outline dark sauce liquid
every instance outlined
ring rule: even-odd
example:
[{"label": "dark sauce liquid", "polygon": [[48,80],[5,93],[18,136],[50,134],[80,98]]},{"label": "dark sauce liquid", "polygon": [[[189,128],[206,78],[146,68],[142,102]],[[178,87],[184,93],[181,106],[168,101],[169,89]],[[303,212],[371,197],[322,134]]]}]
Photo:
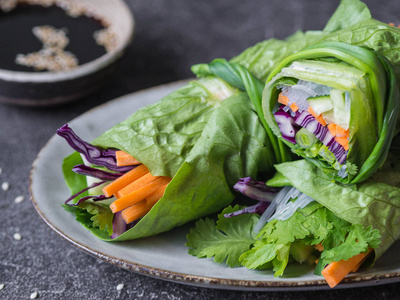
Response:
[{"label": "dark sauce liquid", "polygon": [[104,28],[99,20],[83,16],[75,18],[68,16],[64,10],[54,6],[45,8],[37,5],[21,5],[12,11],[7,13],[0,11],[0,68],[14,71],[35,72],[35,68],[22,66],[15,63],[15,59],[18,54],[27,54],[41,50],[43,46],[42,42],[37,39],[32,31],[33,27],[49,25],[57,29],[66,28],[69,45],[64,49],[75,55],[79,61],[79,65],[89,62],[105,54],[107,50],[102,46],[97,44],[93,37],[93,33]]}]

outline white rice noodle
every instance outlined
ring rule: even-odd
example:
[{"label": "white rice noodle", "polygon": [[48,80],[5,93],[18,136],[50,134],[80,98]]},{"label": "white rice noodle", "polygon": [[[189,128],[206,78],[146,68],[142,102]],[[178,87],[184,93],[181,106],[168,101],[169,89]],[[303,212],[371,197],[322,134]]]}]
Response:
[{"label": "white rice noodle", "polygon": [[273,214],[279,204],[286,199],[287,202],[287,196],[288,192],[292,189],[292,187],[286,186],[278,193],[265,211],[261,216],[258,222],[254,228],[254,232],[258,232],[268,221]]},{"label": "white rice noodle", "polygon": [[297,84],[297,85],[301,85],[306,87],[312,90],[315,94],[315,96],[313,97],[320,96],[329,95],[332,88],[328,86],[319,84],[312,82],[307,81],[299,80]]},{"label": "white rice noodle", "polygon": [[318,96],[329,95],[331,87],[311,82],[307,81],[299,80],[297,84],[292,86],[288,86],[280,85],[276,87],[282,90],[282,94],[287,97],[288,97],[289,101],[288,106],[294,103],[298,106],[300,112],[303,112],[304,110],[308,110],[309,105],[307,101],[308,98]]},{"label": "white rice noodle", "polygon": [[304,110],[308,110],[309,105],[307,101],[307,99],[311,96],[310,93],[300,88],[296,88],[296,84],[295,86],[285,87],[282,90],[282,94],[287,97],[288,97],[289,101],[288,105],[290,106],[291,104],[295,103],[298,107],[300,112],[303,112]]},{"label": "white rice noodle", "polygon": [[293,215],[295,211],[299,208],[303,208],[314,200],[310,197],[305,194],[301,193],[301,195],[294,201],[290,201],[283,205],[282,206],[279,211],[277,210],[273,216],[268,220],[268,222],[274,219],[279,220],[286,220]]},{"label": "white rice noodle", "polygon": [[[302,193],[297,189],[293,187],[284,187],[276,196],[271,203],[264,213],[260,217],[259,221],[254,228],[254,231],[257,232],[267,223],[274,219],[279,220],[285,220],[292,216],[295,211],[299,208],[303,208],[314,200],[310,197]],[[297,199],[294,201],[289,201],[292,199]]]},{"label": "white rice noodle", "polygon": [[346,178],[348,174],[347,175],[346,169],[347,171],[347,166],[345,165],[343,165],[339,171],[338,174],[338,176],[342,178]]}]

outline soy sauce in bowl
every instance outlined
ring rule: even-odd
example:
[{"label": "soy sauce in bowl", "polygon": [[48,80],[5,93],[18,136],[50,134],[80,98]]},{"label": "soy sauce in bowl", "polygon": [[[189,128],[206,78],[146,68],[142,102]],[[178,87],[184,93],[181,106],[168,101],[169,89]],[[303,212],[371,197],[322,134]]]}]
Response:
[{"label": "soy sauce in bowl", "polygon": [[106,84],[111,74],[115,72],[117,63],[132,40],[134,29],[134,21],[132,13],[123,0],[0,0],[0,102],[19,105],[32,106],[45,106],[58,104],[79,99]]},{"label": "soy sauce in bowl", "polygon": [[70,53],[78,59],[78,66],[87,63],[107,53],[104,46],[97,43],[94,37],[95,33],[105,29],[100,21],[86,16],[72,17],[68,15],[64,9],[56,6],[46,7],[38,5],[29,5],[23,4],[8,12],[0,11],[0,43],[1,47],[0,56],[0,69],[25,72],[48,71],[46,70],[40,70],[16,62],[17,55],[25,55],[38,52],[43,49],[43,43],[34,35],[33,28],[42,28],[46,26],[50,26],[56,30],[63,30],[68,41],[68,45],[63,50]]}]

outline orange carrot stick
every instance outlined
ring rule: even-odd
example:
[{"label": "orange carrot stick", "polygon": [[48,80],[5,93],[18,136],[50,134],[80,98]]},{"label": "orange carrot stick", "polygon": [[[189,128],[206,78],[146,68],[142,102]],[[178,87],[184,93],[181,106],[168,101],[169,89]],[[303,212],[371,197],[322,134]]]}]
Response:
[{"label": "orange carrot stick", "polygon": [[367,254],[361,253],[352,257],[346,261],[342,260],[337,262],[332,262],[321,272],[324,277],[331,288],[335,287],[339,283],[343,280],[343,278],[351,272],[357,264],[367,256],[372,250],[371,248]]},{"label": "orange carrot stick", "polygon": [[119,198],[131,193],[136,190],[144,186],[150,182],[156,179],[157,177],[152,176],[150,173],[148,173],[144,175],[126,186],[117,192],[115,194],[116,197]]},{"label": "orange carrot stick", "polygon": [[367,258],[367,256],[366,256],[350,271],[353,272],[357,272],[359,268],[360,268]]},{"label": "orange carrot stick", "polygon": [[116,154],[117,166],[122,166],[137,165],[141,163],[129,154],[123,151],[116,151],[115,154]]},{"label": "orange carrot stick", "polygon": [[298,111],[299,109],[296,103],[292,103],[290,106],[291,110],[294,112]]},{"label": "orange carrot stick", "polygon": [[284,96],[281,92],[278,97],[278,102],[284,105],[288,105],[289,100],[287,96]]},{"label": "orange carrot stick", "polygon": [[162,176],[157,178],[146,185],[129,194],[122,197],[116,200],[109,206],[113,213],[115,213],[124,209],[144,199],[150,195],[155,191],[161,186],[163,186],[169,182],[172,178]]},{"label": "orange carrot stick", "polygon": [[103,188],[103,192],[106,197],[109,197],[129,184],[133,181],[136,180],[141,177],[145,174],[149,172],[146,166],[142,165],[139,165],[139,166],[126,173],[115,180]]},{"label": "orange carrot stick", "polygon": [[150,195],[144,200],[142,200],[139,202],[130,206],[122,211],[122,216],[125,221],[127,224],[132,222],[146,215],[158,200],[163,196],[165,189],[168,184],[165,185],[160,187],[154,192]]},{"label": "orange carrot stick", "polygon": [[323,117],[321,115],[316,118],[316,119],[321,125],[326,126],[327,124]]},{"label": "orange carrot stick", "polygon": [[322,252],[324,249],[322,244],[320,243],[315,245],[314,244],[314,248],[319,251]]},{"label": "orange carrot stick", "polygon": [[147,213],[150,209],[147,204],[146,200],[144,199],[137,203],[132,205],[127,208],[123,210],[121,214],[126,223],[128,224],[142,217],[147,214]]},{"label": "orange carrot stick", "polygon": [[314,110],[313,110],[311,106],[309,106],[308,109],[308,113],[309,113],[313,116],[315,117],[313,118],[318,118],[319,115],[316,114]]},{"label": "orange carrot stick", "polygon": [[164,195],[164,192],[168,184],[164,184],[166,185],[162,186],[159,188],[154,192],[146,198],[147,204],[148,206],[153,207],[158,200]]},{"label": "orange carrot stick", "polygon": [[[278,98],[278,102],[285,105],[288,105],[289,101],[288,97],[283,95],[284,94],[280,93]],[[298,106],[294,103],[293,102],[290,106],[290,107],[293,112],[295,112],[299,109]]]},{"label": "orange carrot stick", "polygon": [[328,128],[330,132],[333,136],[347,137],[348,139],[349,135],[349,131],[348,129],[346,130],[340,126],[332,123],[328,125]]},{"label": "orange carrot stick", "polygon": [[344,137],[336,136],[335,139],[339,144],[343,146],[346,151],[349,149],[349,141],[347,137]]}]

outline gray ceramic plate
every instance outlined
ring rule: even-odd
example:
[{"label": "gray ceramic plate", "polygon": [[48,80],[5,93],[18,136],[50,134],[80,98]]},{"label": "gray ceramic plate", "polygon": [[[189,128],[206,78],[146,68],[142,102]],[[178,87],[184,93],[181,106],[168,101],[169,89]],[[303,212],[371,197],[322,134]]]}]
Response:
[{"label": "gray ceramic plate", "polygon": [[[169,232],[152,237],[128,242],[112,243],[104,242],[98,239],[76,222],[71,214],[65,212],[61,205],[69,196],[69,192],[64,182],[61,170],[62,159],[71,152],[65,141],[57,136],[53,136],[39,154],[33,165],[31,173],[31,192],[33,204],[41,217],[52,229],[74,245],[86,252],[96,257],[111,263],[138,273],[166,280],[203,287],[244,290],[259,290],[263,291],[280,290],[329,289],[324,280],[312,274],[312,270],[304,265],[289,265],[284,277],[274,278],[272,271],[254,271],[243,268],[231,268],[214,263],[211,259],[198,259],[189,255],[185,246],[186,236],[192,223]],[[158,87],[125,96],[105,104],[90,111],[75,119],[69,123],[82,138],[90,141],[112,126],[121,121],[142,106],[155,102],[165,95],[183,85],[187,81],[182,81]],[[372,269],[357,273],[345,279],[337,288],[348,288],[374,285],[400,281],[400,243],[396,243],[377,263]]]}]

